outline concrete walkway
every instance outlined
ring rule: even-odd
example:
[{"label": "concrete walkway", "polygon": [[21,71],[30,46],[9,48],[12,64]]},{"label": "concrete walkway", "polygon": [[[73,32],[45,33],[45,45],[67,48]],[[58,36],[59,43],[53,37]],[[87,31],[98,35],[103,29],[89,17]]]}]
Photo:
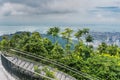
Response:
[{"label": "concrete walkway", "polygon": [[[36,66],[36,64],[33,63],[29,61],[20,59],[16,57],[6,57],[7,59],[16,65],[24,69],[29,71],[34,72],[34,66]],[[58,70],[52,69],[54,68],[47,67],[47,69],[48,69],[52,72],[54,72],[54,75],[57,80],[77,80],[75,78],[69,75]],[[38,67],[40,70],[44,69],[45,65],[41,65],[43,64],[39,65],[41,64],[37,65]],[[45,76],[44,72],[45,73],[46,72],[42,71],[41,71],[41,75]]]}]

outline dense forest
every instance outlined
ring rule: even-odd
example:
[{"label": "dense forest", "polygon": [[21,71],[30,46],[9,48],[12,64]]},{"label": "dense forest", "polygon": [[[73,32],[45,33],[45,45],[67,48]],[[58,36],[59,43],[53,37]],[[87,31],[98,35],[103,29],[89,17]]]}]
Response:
[{"label": "dense forest", "polygon": [[[19,50],[30,52],[38,56],[40,56],[39,55],[62,63],[73,68],[77,69],[77,70],[90,75],[91,76],[101,80],[119,80],[120,78],[120,47],[117,47],[119,46],[113,44],[111,45],[107,45],[107,44],[103,42],[99,45],[97,49],[94,49],[93,45],[89,44],[90,43],[94,40],[92,36],[89,33],[89,29],[86,28],[82,29],[78,29],[78,31],[76,32],[69,28],[64,29],[64,31],[60,31],[60,28],[56,27],[51,27],[53,28],[49,28],[47,32],[47,37],[52,36],[52,41],[46,37],[40,36],[42,35],[38,32],[22,32],[18,34],[14,34],[10,37],[6,36],[2,36],[2,40],[0,42],[0,48],[1,50],[7,47],[21,49]],[[62,46],[64,45],[59,43],[58,37],[61,37],[65,42],[64,46]],[[79,76],[73,74],[64,70],[62,70],[66,73],[70,74],[74,76],[79,80],[81,78],[78,78]],[[72,38],[73,34],[77,40],[75,44],[72,39]],[[86,43],[84,43],[83,39],[83,37],[85,41],[86,39]]]}]

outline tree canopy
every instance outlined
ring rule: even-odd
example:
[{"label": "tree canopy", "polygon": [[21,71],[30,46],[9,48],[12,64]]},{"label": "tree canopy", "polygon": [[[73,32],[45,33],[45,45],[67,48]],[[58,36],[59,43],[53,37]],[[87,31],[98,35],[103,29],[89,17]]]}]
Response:
[{"label": "tree canopy", "polygon": [[[99,45],[97,49],[95,49],[89,45],[87,45],[85,44],[91,42],[94,40],[92,36],[90,35],[89,31],[90,30],[86,28],[84,29],[78,29],[78,31],[74,33],[73,34],[73,30],[69,28],[64,29],[64,31],[60,32],[60,29],[57,27],[52,27],[54,28],[50,28],[47,32],[47,34],[52,35],[55,41],[54,40],[54,44],[50,39],[40,36],[42,35],[38,32],[32,32],[34,33],[26,32],[22,32],[19,34],[13,34],[11,38],[8,37],[10,36],[3,36],[3,38],[0,42],[0,49],[3,50],[7,47],[10,47],[19,49],[25,51],[30,52],[35,55],[39,56],[43,56],[62,63],[73,68],[77,69],[77,70],[88,74],[92,76],[101,80],[119,80],[120,78],[120,49],[117,45],[111,44],[113,45],[109,45],[104,42]],[[58,43],[57,38],[55,40],[55,37],[58,37],[59,33],[61,33],[64,40],[65,39],[67,41],[65,49],[60,43]],[[79,80],[88,80],[76,75],[75,75],[70,72],[63,69],[59,69],[75,77]],[[72,38],[74,35],[77,40],[76,43],[73,44],[74,49],[71,49],[73,41]],[[83,39],[85,39],[86,42],[83,42]],[[60,68],[58,67],[57,67],[58,69]],[[83,37],[85,38],[82,38]]]}]

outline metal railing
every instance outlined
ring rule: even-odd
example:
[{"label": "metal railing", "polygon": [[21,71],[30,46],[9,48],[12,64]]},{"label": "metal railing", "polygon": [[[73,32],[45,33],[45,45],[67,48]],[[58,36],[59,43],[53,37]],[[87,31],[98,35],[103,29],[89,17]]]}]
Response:
[{"label": "metal railing", "polygon": [[34,58],[38,60],[44,61],[59,67],[73,73],[73,74],[78,75],[79,75],[80,78],[78,79],[91,80],[100,80],[98,79],[93,77],[87,74],[77,70],[66,65],[57,61],[52,60],[39,55],[40,56],[36,56],[36,55],[29,52],[18,50],[20,49],[10,49],[10,51],[18,53],[20,55],[24,55]]},{"label": "metal railing", "polygon": [[27,70],[23,68],[18,65],[17,65],[11,61],[6,58],[6,55],[2,54],[1,55],[1,59],[3,67],[13,76],[18,80],[45,80],[43,79],[48,80],[55,80],[44,75],[40,74],[37,73],[29,70]]}]

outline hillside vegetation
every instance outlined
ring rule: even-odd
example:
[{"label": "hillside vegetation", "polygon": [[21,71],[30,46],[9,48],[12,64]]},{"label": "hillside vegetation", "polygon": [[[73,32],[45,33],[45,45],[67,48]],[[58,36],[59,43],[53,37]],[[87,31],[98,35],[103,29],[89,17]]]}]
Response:
[{"label": "hillside vegetation", "polygon": [[[93,37],[89,34],[89,29],[85,28],[84,29],[80,29],[76,32],[69,28],[66,28],[62,33],[58,27],[52,27],[54,28],[50,28],[47,32],[47,37],[52,36],[52,41],[46,37],[42,37],[40,33],[38,32],[32,32],[32,34],[29,32],[22,32],[18,34],[13,34],[11,38],[8,38],[8,36],[3,36],[1,41],[0,42],[0,49],[2,50],[6,47],[15,48],[24,51],[30,52],[38,56],[43,56],[50,59],[63,63],[84,73],[88,74],[93,77],[97,78],[101,80],[120,80],[120,48],[116,45],[108,45],[105,43],[104,42],[100,44],[98,48],[96,50],[92,47],[94,46],[88,43],[90,43],[93,41]],[[59,43],[58,36],[61,35],[62,35],[63,40],[65,40],[64,46]],[[75,75],[69,72],[67,72],[64,70],[63,70],[64,72],[69,74],[75,77],[79,80],[85,80],[76,75]],[[76,45],[72,40],[72,35],[74,35],[75,36],[77,40]],[[86,45],[83,41],[83,37],[86,41]]]}]

